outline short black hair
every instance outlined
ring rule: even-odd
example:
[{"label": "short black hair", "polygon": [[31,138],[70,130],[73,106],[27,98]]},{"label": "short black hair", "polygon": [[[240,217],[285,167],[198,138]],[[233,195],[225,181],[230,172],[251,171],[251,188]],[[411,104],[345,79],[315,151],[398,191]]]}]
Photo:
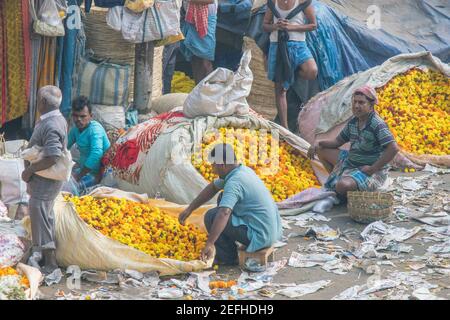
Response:
[{"label": "short black hair", "polygon": [[224,143],[220,143],[216,145],[215,145],[211,152],[210,151],[209,162],[212,164],[223,164],[230,165],[237,164],[237,159],[233,148],[231,145]]},{"label": "short black hair", "polygon": [[76,98],[75,98],[72,103],[72,111],[77,111],[77,112],[81,111],[86,107],[87,107],[90,114],[92,113],[92,107],[89,99],[85,96],[80,96]]}]

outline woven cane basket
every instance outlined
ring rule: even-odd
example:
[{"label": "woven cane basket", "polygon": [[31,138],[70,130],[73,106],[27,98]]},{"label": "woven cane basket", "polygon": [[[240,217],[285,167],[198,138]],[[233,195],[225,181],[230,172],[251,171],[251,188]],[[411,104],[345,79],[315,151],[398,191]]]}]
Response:
[{"label": "woven cane basket", "polygon": [[[110,63],[123,64],[127,64],[131,65],[130,76],[129,96],[132,100],[134,89],[134,63],[135,57],[134,44],[123,39],[121,33],[114,30],[109,27],[106,22],[106,17],[108,9],[101,8],[93,6],[90,12],[86,14],[85,22],[86,42],[86,49],[92,49],[95,58],[102,59],[108,59]],[[162,96],[162,63],[163,47],[155,47],[154,52],[153,68],[152,99]]]},{"label": "woven cane basket", "polygon": [[254,40],[248,37],[244,37],[244,50],[251,49],[252,58],[250,62],[250,68],[253,74],[253,81],[250,95],[246,98],[251,108],[260,114],[266,119],[273,120],[277,114],[277,110],[275,102],[274,83],[267,78],[267,73],[265,69],[264,55],[257,45]]},{"label": "woven cane basket", "polygon": [[388,219],[391,215],[393,211],[393,197],[391,193],[377,192],[363,192],[355,191],[348,193],[347,198],[348,199],[347,206],[348,212],[350,217],[357,222],[362,223],[371,223],[375,221]]}]

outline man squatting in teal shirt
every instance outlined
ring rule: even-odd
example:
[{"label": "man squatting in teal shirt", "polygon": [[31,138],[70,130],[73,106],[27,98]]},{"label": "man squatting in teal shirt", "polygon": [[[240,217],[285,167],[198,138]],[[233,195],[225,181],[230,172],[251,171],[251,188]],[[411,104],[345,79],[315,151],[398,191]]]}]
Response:
[{"label": "man squatting in teal shirt", "polygon": [[261,180],[252,169],[237,163],[236,157],[232,147],[227,144],[219,144],[211,151],[210,158],[214,172],[219,175],[218,179],[208,185],[179,216],[179,220],[182,225],[193,211],[213,198],[219,191],[223,190],[222,195],[219,199],[217,207],[208,211],[203,219],[209,234],[208,239],[201,255],[203,260],[208,260],[212,257],[214,245],[216,249],[215,264],[233,265],[238,263],[237,247],[235,241],[239,242],[246,246],[246,252],[254,252],[271,246],[280,239],[282,235],[281,220],[277,207],[269,191]]}]

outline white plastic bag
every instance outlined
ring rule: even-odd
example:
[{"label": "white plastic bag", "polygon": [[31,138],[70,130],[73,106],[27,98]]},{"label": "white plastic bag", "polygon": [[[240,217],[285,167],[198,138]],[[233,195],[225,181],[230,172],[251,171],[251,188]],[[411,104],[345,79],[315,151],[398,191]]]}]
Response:
[{"label": "white plastic bag", "polygon": [[333,206],[334,205],[338,203],[338,202],[337,198],[333,196],[329,196],[328,198],[322,199],[315,204],[313,208],[313,212],[320,213],[324,213],[330,210]]},{"label": "white plastic bag", "polygon": [[126,7],[131,10],[138,13],[143,11],[153,6],[154,2],[153,0],[126,0],[125,4],[125,8]]},{"label": "white plastic bag", "polygon": [[125,128],[126,122],[125,111],[123,107],[121,106],[94,105],[93,105],[92,110],[93,118],[97,121],[104,127],[107,132],[109,130]]},{"label": "white plastic bag", "polygon": [[26,183],[22,180],[21,175],[24,170],[24,163],[23,159],[18,158],[14,158],[11,156],[5,155],[7,156],[0,157],[0,176],[1,192],[0,196],[4,204],[9,205],[13,205],[21,203],[28,203],[29,197],[27,193],[27,188]]},{"label": "white plastic bag", "polygon": [[183,111],[186,117],[193,118],[200,116],[215,116],[219,117],[248,115],[249,111],[249,106],[246,99],[250,93],[253,78],[253,74],[249,67],[252,52],[248,50],[244,52],[239,69],[235,73],[230,70],[223,68],[219,68],[215,70],[200,82],[189,95],[185,101]]},{"label": "white plastic bag", "polygon": [[38,13],[36,13],[35,1],[30,1],[31,14],[34,21],[33,26],[35,32],[42,35],[52,37],[61,36],[65,36],[65,30],[64,25],[62,19],[66,14],[67,5],[65,1],[58,0],[58,6],[55,0],[44,0],[40,8]]},{"label": "white plastic bag", "polygon": [[19,156],[20,158],[20,152],[25,149],[28,143],[26,140],[10,140],[5,142],[5,150],[7,154],[9,154],[13,155],[18,158]]},{"label": "white plastic bag", "polygon": [[[74,164],[70,151],[65,149],[61,157],[57,160],[56,164],[49,168],[48,169],[36,172],[36,174],[42,177],[54,180],[63,181],[69,181],[72,172],[72,168]],[[35,163],[43,159],[42,152],[41,154],[42,147],[36,145],[31,148],[27,149],[22,152],[22,158],[30,162],[31,163]]]},{"label": "white plastic bag", "polygon": [[180,16],[181,0],[166,0],[164,1],[157,1],[154,6],[141,13],[136,13],[126,8],[122,7],[122,20],[121,27],[122,35],[124,39],[133,43],[140,43],[164,39],[170,36],[175,36],[181,34],[180,23]]},{"label": "white plastic bag", "polygon": [[116,6],[114,7],[109,9],[106,18],[107,25],[116,31],[121,31],[122,27],[123,6]]},{"label": "white plastic bag", "polygon": [[61,24],[62,24],[61,18],[59,14],[58,8],[55,2],[55,0],[44,0],[44,1],[39,9],[38,16],[39,20],[51,26],[55,27]]}]

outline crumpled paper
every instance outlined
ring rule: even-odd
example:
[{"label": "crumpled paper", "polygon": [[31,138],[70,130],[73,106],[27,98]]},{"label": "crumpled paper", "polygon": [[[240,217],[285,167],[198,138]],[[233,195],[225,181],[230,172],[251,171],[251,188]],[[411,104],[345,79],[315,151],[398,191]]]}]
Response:
[{"label": "crumpled paper", "polygon": [[374,251],[381,250],[387,250],[399,252],[410,252],[412,249],[412,247],[404,245],[399,245],[398,242],[402,242],[413,237],[423,229],[418,226],[411,229],[407,229],[393,226],[385,223],[381,221],[377,221],[370,224],[361,232],[361,236],[366,244],[363,243],[362,246],[366,246],[368,245],[373,246]]},{"label": "crumpled paper", "polygon": [[238,279],[238,287],[245,290],[245,291],[250,292],[258,290],[267,286],[270,286],[274,276],[278,273],[278,271],[285,267],[287,263],[287,259],[280,260],[268,263],[264,272],[251,273],[247,272],[243,272]]},{"label": "crumpled paper", "polygon": [[164,288],[160,290],[158,290],[158,298],[163,299],[175,299],[183,297],[184,294],[182,289],[177,288]]},{"label": "crumpled paper", "polygon": [[338,295],[332,298],[332,300],[369,300],[370,298],[369,294],[379,291],[384,290],[398,286],[401,282],[389,279],[377,279],[373,281],[368,281],[368,283],[364,285],[357,285],[349,288],[345,290]]},{"label": "crumpled paper", "polygon": [[333,229],[327,225],[323,225],[321,226],[314,226],[310,228],[306,234],[308,236],[314,237],[318,240],[325,241],[331,241],[335,240],[339,238],[339,231],[337,231]]},{"label": "crumpled paper", "polygon": [[53,272],[46,276],[44,280],[47,286],[51,286],[51,285],[60,283],[62,279],[63,276],[62,272],[60,268],[58,268],[53,271]]},{"label": "crumpled paper", "polygon": [[295,225],[298,226],[303,227],[307,227],[310,222],[315,221],[327,222],[331,220],[330,219],[320,214],[313,212],[308,212],[295,217],[294,217],[288,220],[292,220],[296,221]]},{"label": "crumpled paper", "polygon": [[299,297],[316,292],[321,289],[326,287],[331,284],[331,280],[322,280],[317,282],[301,284],[292,287],[288,287],[283,289],[278,290],[276,293],[286,296],[290,298],[295,298]]},{"label": "crumpled paper", "polygon": [[438,244],[431,246],[427,249],[427,252],[437,254],[443,254],[450,253],[450,240],[449,238],[446,242]]},{"label": "crumpled paper", "polygon": [[412,292],[412,296],[417,299],[420,300],[446,300],[443,298],[441,298],[431,293],[429,289],[424,287],[420,287]]},{"label": "crumpled paper", "polygon": [[289,259],[288,265],[292,267],[299,268],[305,268],[317,266],[321,266],[330,261],[332,261],[336,259],[335,255],[318,253],[320,254],[301,254],[297,252],[292,252],[291,256]]}]

